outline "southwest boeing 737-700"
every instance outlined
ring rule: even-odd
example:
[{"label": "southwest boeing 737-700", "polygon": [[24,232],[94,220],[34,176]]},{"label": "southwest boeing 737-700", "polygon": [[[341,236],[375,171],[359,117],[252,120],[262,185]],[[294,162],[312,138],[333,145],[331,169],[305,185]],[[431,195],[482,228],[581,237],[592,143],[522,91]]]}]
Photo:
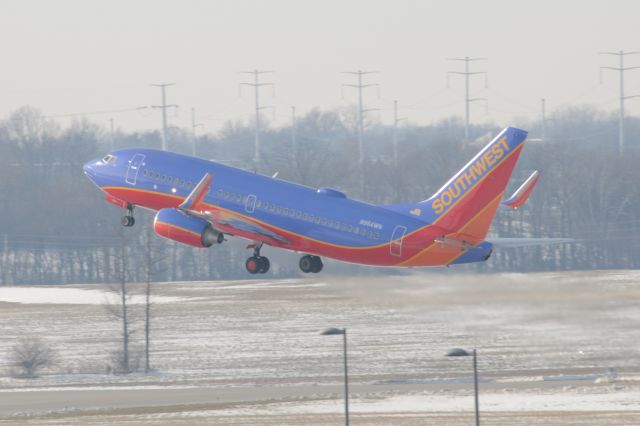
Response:
[{"label": "southwest boeing 737-700", "polygon": [[491,256],[493,244],[485,239],[500,204],[516,209],[525,202],[540,176],[536,170],[508,200],[503,200],[504,193],[525,141],[528,132],[510,127],[502,131],[431,197],[423,201],[397,205],[374,205],[348,198],[344,193],[332,188],[315,189],[230,167],[212,161],[159,150],[135,148],[117,150],[84,166],[84,172],[106,195],[106,200],[126,210],[122,222],[125,227],[134,225],[134,206],[157,211],[153,228],[158,235],[195,247],[204,248],[224,242],[226,235],[249,239],[253,255],[246,260],[246,270],[252,274],[268,272],[270,265],[268,258],[261,255],[261,248],[266,245],[302,253],[299,265],[303,272],[318,272],[324,267],[320,256],[358,264],[399,267],[437,266],[485,261]]}]

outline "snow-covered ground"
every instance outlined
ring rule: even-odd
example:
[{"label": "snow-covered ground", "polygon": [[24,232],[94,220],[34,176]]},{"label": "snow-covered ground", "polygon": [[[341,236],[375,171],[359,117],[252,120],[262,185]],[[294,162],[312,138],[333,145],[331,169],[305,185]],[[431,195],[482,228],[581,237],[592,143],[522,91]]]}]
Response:
[{"label": "snow-covered ground", "polygon": [[[353,278],[320,276],[305,280],[163,283],[153,285],[152,373],[117,376],[106,373],[118,344],[120,326],[105,307],[111,293],[104,286],[44,286],[0,287],[0,395],[91,389],[95,391],[119,389],[180,392],[198,388],[217,389],[221,398],[228,398],[225,407],[203,407],[145,419],[171,423],[197,417],[225,424],[247,415],[256,416],[253,423],[296,424],[295,416],[314,415],[319,424],[332,424],[341,411],[342,345],[341,336],[321,336],[318,331],[330,325],[348,328],[350,378],[353,393],[352,408],[354,415],[368,416],[412,414],[399,423],[441,412],[459,413],[462,424],[472,405],[471,358],[450,358],[443,356],[451,347],[477,348],[483,413],[520,412],[620,413],[615,420],[624,425],[626,417],[640,411],[640,371],[638,359],[640,336],[640,271],[593,271],[560,273],[475,275],[447,273],[418,273],[410,276]],[[17,339],[34,335],[48,341],[58,352],[58,364],[40,378],[29,380],[9,376],[8,356]],[[139,356],[142,340],[142,286],[132,286],[133,354]],[[280,395],[275,402],[269,393]]]},{"label": "snow-covered ground", "polygon": [[[60,286],[0,286],[0,302],[28,304],[50,304],[73,305],[81,304],[98,305],[108,303],[118,303],[118,295],[112,291],[101,289],[71,288]],[[153,303],[171,303],[184,301],[188,299],[177,297],[153,296]],[[145,303],[145,297],[141,295],[134,295],[129,299],[129,303],[136,304],[140,304]]]}]

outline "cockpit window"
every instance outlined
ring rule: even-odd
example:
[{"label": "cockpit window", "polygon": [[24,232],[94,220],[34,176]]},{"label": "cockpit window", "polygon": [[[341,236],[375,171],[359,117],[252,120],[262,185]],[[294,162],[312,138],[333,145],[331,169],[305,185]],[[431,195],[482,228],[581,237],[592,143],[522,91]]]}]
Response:
[{"label": "cockpit window", "polygon": [[117,159],[118,158],[110,154],[108,154],[102,159],[103,163],[108,164],[114,164],[116,161]]}]

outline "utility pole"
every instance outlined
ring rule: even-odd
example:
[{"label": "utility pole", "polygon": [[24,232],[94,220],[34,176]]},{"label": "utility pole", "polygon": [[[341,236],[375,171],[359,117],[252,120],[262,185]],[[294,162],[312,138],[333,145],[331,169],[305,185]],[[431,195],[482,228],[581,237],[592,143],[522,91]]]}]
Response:
[{"label": "utility pole", "polygon": [[8,269],[9,247],[9,243],[8,234],[3,234],[3,245],[2,264],[0,265],[2,268],[2,281],[0,284],[6,285],[10,285],[9,278]]},{"label": "utility pole", "polygon": [[541,138],[543,142],[546,141],[546,99],[542,97],[541,101],[541,105],[542,123],[542,138]]},{"label": "utility pole", "polygon": [[624,67],[624,57],[627,55],[631,55],[640,54],[638,51],[626,52],[622,50],[616,52],[606,51],[608,52],[600,52],[601,55],[614,55],[619,57],[619,67],[612,67],[608,66],[599,68],[617,71],[619,72],[619,84],[620,88],[619,107],[619,124],[618,122],[619,130],[619,152],[622,156],[624,152],[624,101],[631,98],[640,97],[640,95],[624,96],[624,72],[627,71],[640,68],[640,66]]},{"label": "utility pole", "polygon": [[112,152],[114,148],[114,119],[112,118],[110,118],[110,137],[109,144],[110,142],[109,148],[109,152]]},{"label": "utility pole", "polygon": [[152,108],[157,109],[162,109],[162,120],[163,126],[162,139],[161,143],[162,143],[161,149],[167,151],[167,119],[166,112],[167,108],[176,108],[179,106],[174,104],[168,105],[166,103],[166,87],[175,85],[175,83],[161,83],[159,84],[152,84],[152,86],[161,88],[162,98],[162,105],[153,105]]},{"label": "utility pole", "polygon": [[292,148],[294,155],[294,159],[297,165],[298,155],[298,151],[296,135],[296,128],[297,124],[296,113],[296,108],[295,106],[291,106],[292,119],[291,130]]},{"label": "utility pole", "polygon": [[260,74],[273,73],[273,71],[262,71],[256,69],[252,71],[244,71],[240,74],[252,74],[254,77],[253,83],[243,82],[239,86],[246,85],[254,87],[255,95],[255,124],[254,147],[254,156],[253,160],[254,164],[254,168],[256,168],[260,160],[260,110],[274,107],[270,106],[261,106],[259,97],[260,87],[265,86],[272,86],[272,95],[273,97],[275,83],[260,83],[259,78]]},{"label": "utility pole", "polygon": [[472,58],[467,56],[463,58],[446,58],[450,61],[463,61],[465,64],[465,72],[453,71],[449,71],[447,74],[447,78],[450,74],[463,75],[465,78],[465,140],[469,141],[469,131],[470,117],[469,106],[471,102],[483,100],[488,100],[485,98],[470,98],[469,91],[469,76],[483,74],[485,75],[485,88],[487,85],[487,72],[470,72],[469,67],[470,62],[487,60],[487,58],[479,57],[474,57]]},{"label": "utility pole", "polygon": [[357,84],[343,84],[342,87],[343,91],[345,87],[353,87],[358,89],[358,157],[359,165],[362,169],[364,162],[363,135],[363,124],[364,114],[369,111],[377,110],[377,108],[364,109],[363,104],[363,89],[370,87],[378,87],[378,94],[379,92],[379,84],[375,83],[365,84],[362,83],[362,78],[364,75],[377,73],[377,71],[365,71],[359,70],[357,71],[351,71],[343,72],[343,74],[348,74],[357,75]]},{"label": "utility pole", "polygon": [[195,114],[195,108],[191,108],[191,127],[192,149],[192,155],[196,157],[196,128],[203,125],[202,123],[196,123]]},{"label": "utility pole", "polygon": [[398,164],[398,124],[402,121],[406,121],[408,118],[398,118],[398,101],[394,99],[394,118],[393,137],[394,159],[394,166],[397,170]]}]

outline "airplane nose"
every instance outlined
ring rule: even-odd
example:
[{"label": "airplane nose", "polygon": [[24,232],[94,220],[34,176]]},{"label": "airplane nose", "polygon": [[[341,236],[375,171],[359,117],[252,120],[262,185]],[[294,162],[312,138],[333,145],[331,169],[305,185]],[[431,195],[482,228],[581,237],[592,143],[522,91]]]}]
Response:
[{"label": "airplane nose", "polygon": [[94,161],[92,161],[85,164],[84,163],[83,169],[84,173],[88,175],[94,175],[95,173],[92,166],[93,162]]},{"label": "airplane nose", "polygon": [[97,177],[95,166],[96,164],[96,160],[93,160],[83,165],[83,171],[87,177],[91,179],[92,180]]}]

